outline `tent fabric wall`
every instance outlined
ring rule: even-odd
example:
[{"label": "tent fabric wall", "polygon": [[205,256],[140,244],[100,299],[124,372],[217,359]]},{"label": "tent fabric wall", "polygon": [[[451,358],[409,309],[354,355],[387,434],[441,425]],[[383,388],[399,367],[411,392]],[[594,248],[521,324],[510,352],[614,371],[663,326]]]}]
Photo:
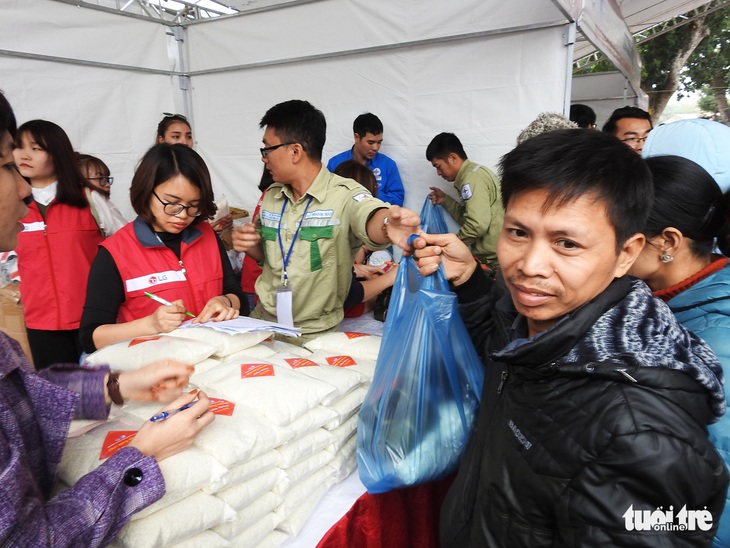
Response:
[{"label": "tent fabric wall", "polygon": [[[421,2],[414,0],[322,0],[188,26],[182,34],[184,59],[191,84],[191,109],[196,148],[210,165],[216,192],[225,194],[231,204],[252,209],[258,197],[257,185],[261,172],[259,119],[274,103],[293,98],[308,99],[325,113],[329,124],[324,159],[352,145],[351,120],[368,109],[379,115],[386,125],[383,152],[397,160],[407,189],[407,205],[419,209],[429,185],[451,186],[438,178],[424,157],[425,145],[441,130],[459,134],[471,159],[492,167],[514,144],[517,135],[540,111],[562,111],[570,62],[564,40],[565,19],[549,0],[527,0],[519,6],[499,1],[464,0],[459,10],[432,0]],[[98,155],[110,165],[115,179],[111,197],[127,217],[133,216],[127,193],[135,165],[153,141],[155,128],[164,111],[185,112],[185,96],[180,92],[172,29],[156,21],[125,17],[48,0],[3,0],[3,17],[0,21],[0,84],[17,111],[19,122],[38,117],[53,120],[65,128],[77,150]]]},{"label": "tent fabric wall", "polygon": [[[419,209],[430,185],[439,185],[449,190],[451,185],[438,178],[424,156],[427,143],[440,131],[453,131],[463,140],[468,156],[493,168],[501,155],[514,146],[516,134],[543,110],[562,110],[569,62],[564,44],[565,19],[550,1],[526,0],[518,10],[504,2],[464,0],[458,10],[439,2],[370,0],[358,1],[325,0],[188,27],[186,40],[193,88],[192,96],[199,150],[209,161],[214,175],[231,203],[251,209],[258,196],[249,189],[261,176],[259,121],[267,109],[278,102],[295,98],[308,100],[323,111],[329,124],[323,160],[353,145],[352,120],[366,110],[377,114],[385,125],[383,152],[397,161],[406,189],[406,206]],[[226,104],[225,113],[216,106]]]},{"label": "tent fabric wall", "polygon": [[154,142],[156,126],[165,111],[178,110],[181,103],[177,80],[170,69],[174,61],[168,53],[169,29],[155,22],[123,17],[46,0],[3,0],[0,22],[0,87],[14,107],[19,124],[31,119],[46,119],[59,124],[68,134],[76,150],[98,156],[108,164],[115,178],[111,198],[128,219],[133,217],[128,190],[134,170],[141,156]]},{"label": "tent fabric wall", "polygon": [[167,52],[166,40],[163,28],[155,22],[123,17],[110,13],[80,8],[47,0],[2,0],[2,17],[0,21],[0,51],[15,52],[40,56],[44,55],[60,60],[72,60],[91,63],[105,63],[148,70],[169,70],[170,61]]},{"label": "tent fabric wall", "polygon": [[138,160],[154,142],[156,126],[164,111],[170,110],[174,103],[173,83],[169,76],[129,72],[95,67],[73,66],[44,61],[21,59],[4,59],[0,64],[0,87],[13,106],[19,123],[34,119],[50,120],[64,128],[76,150],[98,156],[109,166],[115,179],[112,189],[112,199],[128,220],[134,217],[129,202],[129,185]]},{"label": "tent fabric wall", "polygon": [[193,77],[193,105],[199,151],[208,161],[218,188],[223,188],[230,203],[251,209],[259,196],[254,190],[263,168],[258,150],[262,134],[257,124],[267,109],[278,102],[295,98],[308,100],[323,111],[329,123],[323,161],[352,145],[352,121],[359,114],[370,111],[378,115],[385,125],[383,152],[397,161],[406,190],[406,206],[419,210],[432,184],[453,192],[450,184],[440,179],[425,158],[425,148],[435,134],[449,130],[460,137],[470,158],[493,168],[501,155],[513,148],[517,134],[543,110],[561,111],[565,95],[564,86],[568,64],[565,57],[557,54],[563,46],[563,26],[529,32],[491,36],[441,44],[433,44],[410,48],[328,58]]}]

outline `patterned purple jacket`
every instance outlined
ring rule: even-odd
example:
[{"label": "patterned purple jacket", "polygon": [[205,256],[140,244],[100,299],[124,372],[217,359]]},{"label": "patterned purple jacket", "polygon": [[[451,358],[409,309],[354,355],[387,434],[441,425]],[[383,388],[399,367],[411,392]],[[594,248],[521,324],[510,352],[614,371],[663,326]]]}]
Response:
[{"label": "patterned purple jacket", "polygon": [[61,458],[71,418],[106,418],[108,411],[103,399],[103,378],[108,369],[86,370],[77,367],[55,368],[36,374],[16,341],[0,332],[0,546],[28,547],[33,546],[103,546],[109,543],[134,513],[156,501],[164,494],[164,481],[154,458],[144,456],[134,448],[123,448],[71,488],[52,498],[50,494],[56,480],[56,470]]}]

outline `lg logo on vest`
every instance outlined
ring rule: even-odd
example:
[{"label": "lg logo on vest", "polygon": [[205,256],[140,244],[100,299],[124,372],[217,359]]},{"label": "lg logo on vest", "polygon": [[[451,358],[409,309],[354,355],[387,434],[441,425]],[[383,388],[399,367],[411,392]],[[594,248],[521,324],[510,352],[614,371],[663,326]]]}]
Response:
[{"label": "lg logo on vest", "polygon": [[649,510],[634,510],[632,504],[623,515],[627,531],[647,531],[651,530],[660,531],[693,531],[697,530],[708,531],[713,527],[713,516],[706,508],[702,510],[687,510],[685,504],[675,517],[672,505],[668,511],[663,511],[660,507],[653,511]]},{"label": "lg logo on vest", "polygon": [[167,275],[162,275],[156,276],[152,276],[148,279],[148,283],[151,285],[155,285],[159,282],[163,282],[168,280]]}]

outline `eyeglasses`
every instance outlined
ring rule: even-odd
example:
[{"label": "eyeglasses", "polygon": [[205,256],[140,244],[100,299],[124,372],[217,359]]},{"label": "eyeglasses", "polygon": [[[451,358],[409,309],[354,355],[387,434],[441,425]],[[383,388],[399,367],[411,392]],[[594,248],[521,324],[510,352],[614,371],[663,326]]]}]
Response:
[{"label": "eyeglasses", "polygon": [[164,202],[153,190],[152,193],[163,206],[163,210],[165,214],[172,216],[179,215],[184,209],[187,215],[193,217],[197,217],[201,215],[200,206],[194,205],[185,206],[179,203]]},{"label": "eyeglasses", "polygon": [[644,136],[646,137],[632,137],[624,139],[621,139],[621,141],[630,145],[637,145],[637,144],[645,142],[647,140],[648,136]]},{"label": "eyeglasses", "polygon": [[262,158],[266,158],[270,152],[284,146],[295,144],[295,142],[285,142],[279,144],[267,147],[261,148],[259,149],[261,154]]},{"label": "eyeglasses", "polygon": [[111,176],[103,176],[99,177],[89,177],[86,179],[91,180],[97,180],[102,185],[112,185],[113,183],[114,178]]}]

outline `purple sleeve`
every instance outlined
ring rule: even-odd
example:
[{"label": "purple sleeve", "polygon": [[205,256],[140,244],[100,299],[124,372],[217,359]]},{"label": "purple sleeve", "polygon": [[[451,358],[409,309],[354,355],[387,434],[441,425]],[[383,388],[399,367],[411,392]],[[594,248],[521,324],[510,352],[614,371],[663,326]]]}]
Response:
[{"label": "purple sleeve", "polygon": [[163,496],[165,490],[163,478],[154,457],[144,457],[136,448],[126,447],[119,451],[96,469],[79,480],[76,485],[47,501],[43,500],[27,478],[30,470],[18,470],[19,462],[11,460],[2,462],[2,474],[11,473],[16,481],[0,483],[0,546],[86,546],[90,547],[105,546],[116,536],[132,514],[151,504]]},{"label": "purple sleeve", "polygon": [[74,413],[74,419],[106,419],[110,409],[105,402],[105,394],[104,377],[109,371],[108,365],[92,368],[83,368],[72,365],[56,366],[39,371],[37,375],[54,384],[71,390],[81,395]]}]

